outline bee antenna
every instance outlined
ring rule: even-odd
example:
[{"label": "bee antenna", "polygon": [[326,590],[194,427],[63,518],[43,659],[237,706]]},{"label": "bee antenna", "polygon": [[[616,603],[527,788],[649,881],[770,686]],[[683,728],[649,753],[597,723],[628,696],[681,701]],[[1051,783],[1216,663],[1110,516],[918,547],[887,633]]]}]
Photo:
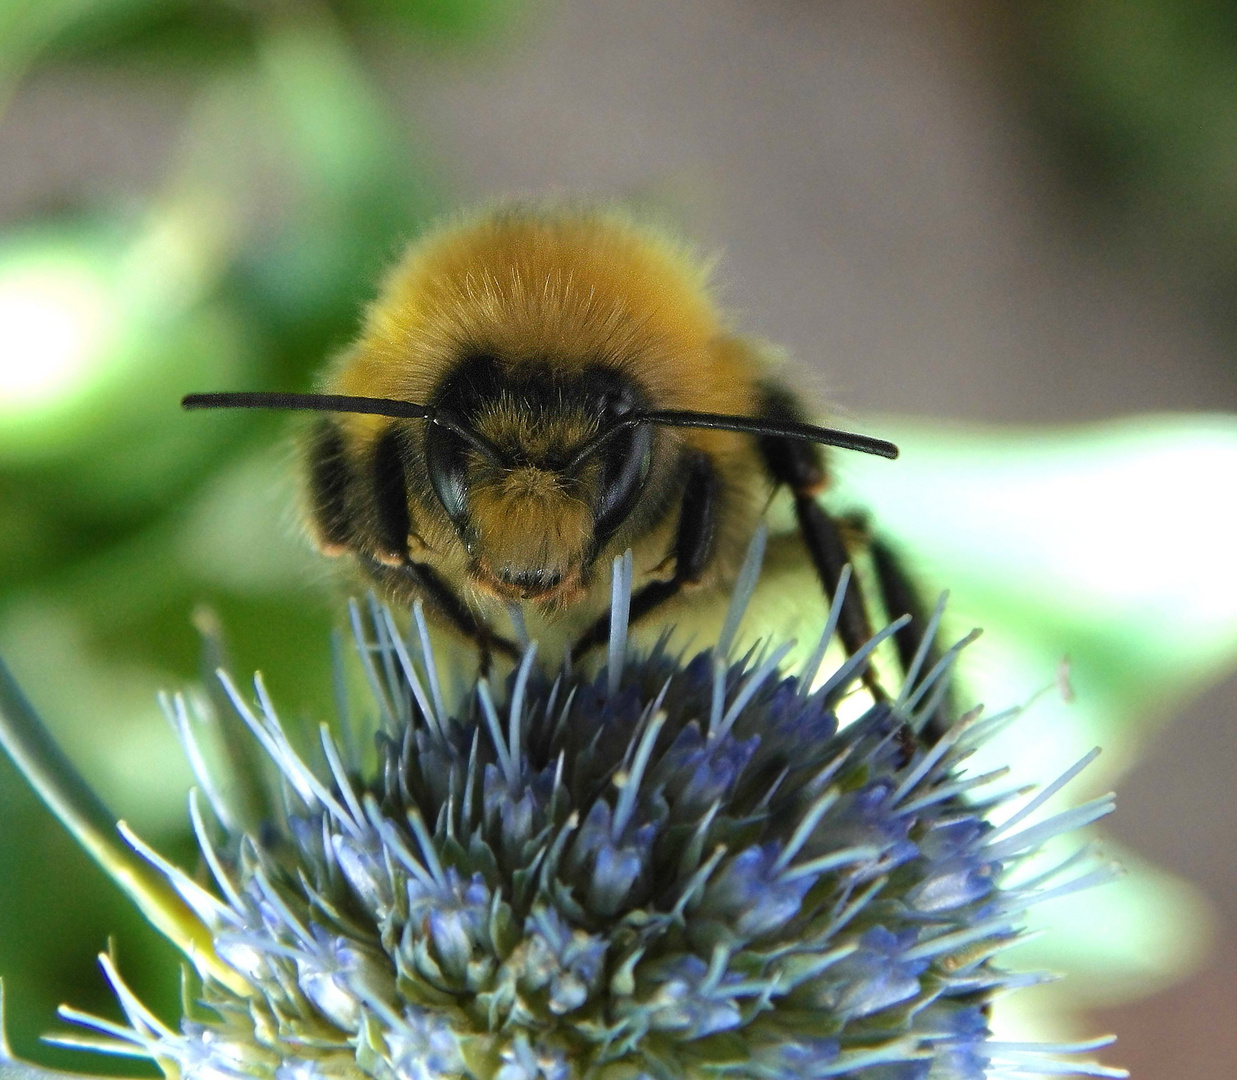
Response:
[{"label": "bee antenna", "polygon": [[665,411],[634,411],[621,416],[610,426],[588,441],[573,457],[566,467],[568,471],[577,468],[603,445],[623,430],[644,423],[667,427],[715,429],[774,438],[789,438],[896,459],[899,455],[899,448],[893,443],[873,437],[795,421],[778,421],[750,417],[677,410]]},{"label": "bee antenna", "polygon": [[182,400],[182,407],[188,410],[212,408],[235,408],[341,412],[367,414],[409,419],[430,419],[433,410],[424,405],[396,400],[331,394],[275,392],[213,392],[186,395]]},{"label": "bee antenna", "polygon": [[900,453],[898,447],[893,443],[870,436],[794,421],[779,421],[739,416],[681,411],[658,411],[643,413],[644,421],[662,426],[717,429],[770,437],[790,438],[896,459]]},{"label": "bee antenna", "polygon": [[186,410],[213,408],[241,408],[331,412],[376,415],[398,419],[422,419],[451,431],[462,439],[490,463],[499,466],[505,465],[505,458],[499,448],[446,411],[427,405],[393,399],[331,394],[276,392],[211,392],[185,395],[181,403]]}]

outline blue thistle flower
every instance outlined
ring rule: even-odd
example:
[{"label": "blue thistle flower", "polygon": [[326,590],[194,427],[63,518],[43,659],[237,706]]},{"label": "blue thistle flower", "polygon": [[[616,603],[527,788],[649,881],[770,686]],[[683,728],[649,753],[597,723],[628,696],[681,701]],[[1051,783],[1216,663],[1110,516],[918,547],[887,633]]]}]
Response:
[{"label": "blue thistle flower", "polygon": [[659,646],[639,654],[625,640],[631,563],[617,561],[609,661],[595,674],[545,670],[531,645],[513,673],[453,696],[445,691],[420,608],[406,636],[384,606],[352,607],[355,645],[379,715],[372,759],[357,751],[355,732],[323,729],[314,764],[290,740],[259,678],[252,702],[221,674],[229,706],[274,767],[264,811],[255,819],[215,769],[207,736],[232,722],[196,696],[168,700],[212,815],[193,796],[190,812],[214,887],[208,890],[124,833],[209,932],[208,945],[189,951],[203,977],[199,999],[176,1030],[152,1017],[103,958],[128,1022],[120,1025],[66,1008],[64,1015],[95,1032],[59,1041],[150,1058],[185,1080],[449,1080],[552,1080],[705,1077],[954,1080],[1045,1075],[1125,1076],[1075,1058],[1105,1042],[1060,1046],[1002,1043],[991,1037],[987,1014],[995,997],[1041,977],[1007,972],[999,954],[1020,939],[1028,907],[1108,877],[1086,850],[1043,864],[1042,847],[1110,812],[1111,796],[1038,820],[1034,815],[1091,757],[1031,798],[999,789],[999,776],[967,773],[965,759],[1015,715],[968,716],[932,747],[916,737],[944,689],[955,650],[921,680],[916,670],[899,700],[874,704],[855,722],[839,725],[837,707],[855,686],[870,649],[815,685],[840,604],[835,600],[821,645],[804,671],[782,672],[783,649],[730,656],[735,632],[760,564],[755,544],[719,643],[686,660]]}]

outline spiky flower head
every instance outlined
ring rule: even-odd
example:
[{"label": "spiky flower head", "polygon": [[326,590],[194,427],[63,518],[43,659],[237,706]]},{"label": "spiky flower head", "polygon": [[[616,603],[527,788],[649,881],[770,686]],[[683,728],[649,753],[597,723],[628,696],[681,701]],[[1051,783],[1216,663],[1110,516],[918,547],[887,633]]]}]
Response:
[{"label": "spiky flower head", "polygon": [[259,679],[253,702],[223,677],[229,702],[274,769],[266,808],[256,821],[229,794],[229,777],[211,773],[202,735],[213,723],[201,698],[169,701],[212,813],[192,799],[192,817],[214,886],[203,887],[132,838],[211,931],[199,998],[177,1030],[162,1024],[133,997],[105,958],[129,1022],[120,1025],[66,1009],[65,1015],[103,1034],[76,1042],[152,1058],[169,1074],[200,1080],[448,1080],[549,1080],[705,1077],[954,1080],[1045,1075],[1121,1076],[1119,1071],[1060,1059],[1085,1047],[998,1043],[987,1025],[993,998],[1039,977],[1007,972],[998,954],[1018,940],[1030,905],[1093,883],[1105,874],[1077,854],[1030,868],[1043,844],[1108,812],[1107,797],[1047,818],[1035,813],[1077,770],[1035,795],[1003,791],[998,774],[971,775],[964,760],[1012,715],[966,718],[933,746],[918,734],[947,683],[949,659],[846,726],[836,712],[862,671],[862,654],[821,682],[817,673],[839,606],[806,670],[783,672],[784,649],[730,656],[735,630],[758,563],[755,555],[718,644],[690,657],[629,649],[624,628],[631,563],[616,564],[615,617],[608,661],[596,675],[543,669],[530,646],[518,668],[494,686],[483,679],[455,702],[445,693],[420,610],[406,636],[384,606],[353,607],[354,638],[376,707],[376,756],[324,726],[315,752],[294,747]]}]

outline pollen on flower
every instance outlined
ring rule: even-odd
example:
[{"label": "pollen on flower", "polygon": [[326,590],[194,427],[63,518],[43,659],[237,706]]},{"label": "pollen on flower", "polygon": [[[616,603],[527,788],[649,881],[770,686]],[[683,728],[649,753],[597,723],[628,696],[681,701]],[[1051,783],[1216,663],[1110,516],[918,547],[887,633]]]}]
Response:
[{"label": "pollen on flower", "polygon": [[154,1058],[167,1072],[212,1079],[548,1080],[704,1077],[893,1080],[1124,1074],[1076,1058],[1102,1044],[1043,1046],[995,1042],[986,1023],[992,998],[1029,980],[1002,967],[1000,951],[1019,940],[1028,907],[1104,877],[1075,857],[1025,873],[1040,846],[1109,812],[1110,798],[1025,824],[1059,783],[1027,802],[963,767],[968,754],[1013,717],[970,715],[933,746],[916,739],[948,676],[948,663],[844,727],[836,709],[862,672],[862,655],[816,685],[822,647],[805,671],[781,671],[782,649],[729,655],[759,555],[755,556],[718,644],[693,656],[629,650],[625,634],[630,568],[615,566],[615,618],[607,665],[595,673],[544,670],[533,647],[500,684],[481,681],[453,699],[445,689],[419,609],[407,634],[378,602],[353,607],[354,643],[373,697],[375,758],[368,766],[355,737],[324,726],[316,753],[294,747],[259,680],[254,701],[223,680],[231,705],[279,774],[261,828],[244,830],[200,743],[210,710],[199,697],[169,701],[214,820],[194,800],[192,817],[215,888],[209,894],[161,864],[212,928],[217,956],[244,980],[245,994],[206,975],[195,1011],[173,1030],[151,1017],[108,966],[129,1025],[69,1014],[104,1035],[109,1050]]}]

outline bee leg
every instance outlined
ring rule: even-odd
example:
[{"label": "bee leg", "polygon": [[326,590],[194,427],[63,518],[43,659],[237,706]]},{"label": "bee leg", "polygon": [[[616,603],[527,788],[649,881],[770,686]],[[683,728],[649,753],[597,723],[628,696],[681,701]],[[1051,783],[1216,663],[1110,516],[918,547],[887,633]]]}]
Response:
[{"label": "bee leg", "polygon": [[407,593],[409,586],[426,601],[428,606],[461,634],[474,642],[480,654],[482,670],[489,670],[494,652],[516,659],[520,658],[520,650],[513,642],[496,634],[485,624],[479,621],[461,600],[446,584],[433,568],[425,564],[407,560],[395,566],[358,552],[358,557],[372,577],[389,592]]},{"label": "bee leg", "polygon": [[[684,586],[699,581],[714,552],[721,482],[709,458],[704,453],[692,452],[687,465],[687,473],[673,549],[674,571],[668,580],[653,581],[632,594],[629,611],[629,624],[634,623],[679,593]],[[572,658],[577,661],[595,646],[608,639],[611,615],[608,609],[572,646]]]},{"label": "bee leg", "polygon": [[494,651],[517,658],[520,652],[513,643],[494,634],[489,627],[481,623],[433,569],[410,558],[407,539],[411,527],[403,462],[403,432],[393,427],[377,442],[371,464],[368,524],[362,529],[348,494],[357,489],[358,479],[348,458],[341,430],[333,420],[324,419],[316,426],[309,441],[307,457],[311,519],[321,547],[331,553],[353,552],[364,569],[385,592],[404,596],[410,591],[424,598],[428,605],[479,648],[482,668],[488,668]]},{"label": "bee leg", "polygon": [[[829,514],[819,502],[819,496],[828,484],[823,455],[819,447],[806,441],[765,436],[758,439],[759,447],[767,470],[774,482],[788,486],[794,498],[797,521],[804,544],[825,591],[830,598],[836,595],[843,569],[852,559],[850,547],[841,524]],[[873,636],[861,583],[854,576],[843,598],[836,631],[846,652],[852,656]],[[786,390],[770,385],[765,391],[763,415],[777,421],[800,421],[802,417],[796,401]],[[878,701],[888,697],[870,665],[863,674],[864,683]]]},{"label": "bee leg", "polygon": [[[882,539],[869,535],[866,521],[860,514],[847,518],[847,523],[864,535],[886,613],[891,620],[908,614],[912,620],[895,634],[895,644],[903,672],[908,671],[922,646],[928,622],[928,614],[918,590],[905,570],[897,553]],[[947,692],[923,728],[923,737],[930,743],[935,743],[947,730],[957,715],[955,702],[952,693]],[[931,671],[942,654],[935,641],[930,643],[920,670],[921,677]]]},{"label": "bee leg", "polygon": [[515,643],[497,634],[486,624],[478,620],[468,608],[435,571],[427,565],[408,560],[399,569],[404,576],[414,580],[435,609],[452,624],[459,632],[472,639],[478,647],[483,672],[489,672],[493,653],[498,653],[515,660],[520,658],[521,650]]}]

